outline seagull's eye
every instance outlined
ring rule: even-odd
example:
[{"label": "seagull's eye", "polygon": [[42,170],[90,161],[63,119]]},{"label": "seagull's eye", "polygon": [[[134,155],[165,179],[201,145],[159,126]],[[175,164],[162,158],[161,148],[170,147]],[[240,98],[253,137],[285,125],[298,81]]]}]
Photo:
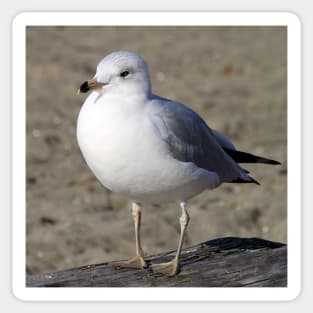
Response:
[{"label": "seagull's eye", "polygon": [[129,75],[129,71],[125,70],[127,71],[124,71],[120,73],[120,77],[124,78],[128,76]]}]

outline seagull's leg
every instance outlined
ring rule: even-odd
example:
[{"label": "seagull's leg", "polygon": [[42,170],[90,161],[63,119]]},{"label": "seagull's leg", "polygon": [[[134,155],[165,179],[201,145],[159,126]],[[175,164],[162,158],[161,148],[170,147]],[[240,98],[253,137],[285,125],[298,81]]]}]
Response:
[{"label": "seagull's leg", "polygon": [[134,203],[132,205],[132,215],[134,222],[135,229],[136,251],[136,256],[130,260],[115,262],[113,264],[123,268],[143,268],[147,267],[147,265],[144,259],[144,254],[143,250],[141,246],[140,235],[141,210],[140,204]]},{"label": "seagull's leg", "polygon": [[152,264],[152,268],[153,272],[158,273],[160,273],[167,276],[173,276],[177,274],[179,270],[180,256],[183,244],[185,234],[190,218],[188,213],[186,209],[186,204],[185,202],[181,202],[182,214],[179,219],[180,223],[181,229],[180,237],[177,251],[175,257],[169,262],[156,264]]}]

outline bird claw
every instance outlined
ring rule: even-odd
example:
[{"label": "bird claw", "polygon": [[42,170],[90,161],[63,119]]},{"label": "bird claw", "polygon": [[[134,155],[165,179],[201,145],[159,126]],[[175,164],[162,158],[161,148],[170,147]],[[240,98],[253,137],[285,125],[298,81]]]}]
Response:
[{"label": "bird claw", "polygon": [[133,268],[142,269],[147,267],[147,263],[145,261],[143,257],[139,256],[135,256],[134,258],[128,260],[122,261],[113,262],[112,264],[117,267],[122,268]]},{"label": "bird claw", "polygon": [[175,258],[169,262],[156,264],[152,264],[151,267],[153,272],[155,273],[164,275],[170,277],[175,276],[179,271],[179,261]]}]

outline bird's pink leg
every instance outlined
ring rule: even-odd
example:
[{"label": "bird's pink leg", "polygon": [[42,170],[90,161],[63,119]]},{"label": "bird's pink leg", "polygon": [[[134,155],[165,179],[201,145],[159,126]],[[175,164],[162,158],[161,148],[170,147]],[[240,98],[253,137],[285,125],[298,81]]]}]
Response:
[{"label": "bird's pink leg", "polygon": [[168,276],[174,276],[179,272],[180,255],[182,248],[185,234],[190,218],[188,213],[186,209],[186,204],[187,203],[183,202],[180,204],[182,209],[182,214],[179,220],[180,222],[181,230],[179,242],[177,251],[175,257],[169,262],[156,264],[152,264],[152,268],[153,272],[162,274]]},{"label": "bird's pink leg", "polygon": [[114,262],[114,266],[115,265],[122,268],[143,268],[147,267],[147,264],[144,259],[144,254],[143,250],[141,246],[140,234],[141,214],[141,208],[139,204],[135,203],[133,203],[132,208],[132,215],[134,222],[135,229],[136,251],[136,255],[135,257],[128,260],[122,261]]}]

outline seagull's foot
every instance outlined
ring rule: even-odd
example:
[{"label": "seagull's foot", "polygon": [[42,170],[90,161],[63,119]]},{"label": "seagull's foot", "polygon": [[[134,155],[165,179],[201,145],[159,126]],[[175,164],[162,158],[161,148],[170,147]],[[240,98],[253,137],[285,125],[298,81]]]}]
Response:
[{"label": "seagull's foot", "polygon": [[152,264],[151,266],[154,273],[165,275],[169,277],[175,276],[179,271],[179,261],[176,257],[169,262],[156,264]]},{"label": "seagull's foot", "polygon": [[120,268],[133,268],[142,269],[147,267],[147,263],[145,261],[143,257],[138,255],[133,258],[128,260],[122,261],[113,262],[113,265]]}]

